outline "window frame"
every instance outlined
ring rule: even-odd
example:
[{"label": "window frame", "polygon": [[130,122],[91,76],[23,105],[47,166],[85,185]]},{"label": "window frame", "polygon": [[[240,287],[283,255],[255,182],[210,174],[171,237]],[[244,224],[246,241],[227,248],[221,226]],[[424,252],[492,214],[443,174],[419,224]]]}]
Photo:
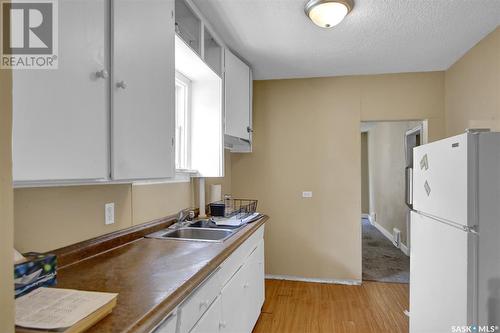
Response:
[{"label": "window frame", "polygon": [[[176,91],[175,96],[176,100],[175,107],[175,145],[174,149],[175,153],[175,169],[177,173],[191,173],[195,171],[191,169],[191,114],[191,102],[192,84],[191,80],[180,72],[176,71],[175,74],[175,89]],[[184,126],[186,130],[182,133],[185,149],[185,155],[182,162],[178,164],[178,150],[179,148],[177,144],[178,127],[177,92],[178,87],[184,88],[184,107],[185,109]]]}]

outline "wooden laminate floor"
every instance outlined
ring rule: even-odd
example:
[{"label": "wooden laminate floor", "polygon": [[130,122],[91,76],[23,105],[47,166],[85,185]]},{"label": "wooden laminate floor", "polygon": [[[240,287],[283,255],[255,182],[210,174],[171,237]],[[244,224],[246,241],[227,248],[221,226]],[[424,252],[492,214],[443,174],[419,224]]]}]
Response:
[{"label": "wooden laminate floor", "polygon": [[266,280],[266,300],[258,321],[253,331],[255,333],[300,333],[304,332],[353,333],[408,333],[408,319],[403,311],[408,309],[409,295],[409,284],[387,283],[364,281],[361,286],[354,286],[300,282],[280,280]]}]

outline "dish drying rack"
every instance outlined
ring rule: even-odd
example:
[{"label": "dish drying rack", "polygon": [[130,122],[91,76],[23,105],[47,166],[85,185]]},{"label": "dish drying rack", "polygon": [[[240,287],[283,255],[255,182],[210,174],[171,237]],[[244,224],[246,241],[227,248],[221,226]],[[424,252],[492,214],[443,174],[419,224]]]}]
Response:
[{"label": "dish drying rack", "polygon": [[257,205],[258,201],[251,199],[247,199],[225,198],[224,200],[210,204],[210,211],[212,216],[216,218],[225,218],[238,219],[242,220],[256,212]]}]

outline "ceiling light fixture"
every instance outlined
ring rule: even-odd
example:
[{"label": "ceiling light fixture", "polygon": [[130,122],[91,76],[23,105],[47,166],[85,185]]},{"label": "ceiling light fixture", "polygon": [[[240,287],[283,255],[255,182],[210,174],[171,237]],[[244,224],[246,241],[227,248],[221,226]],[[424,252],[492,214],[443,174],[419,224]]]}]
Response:
[{"label": "ceiling light fixture", "polygon": [[309,0],[305,7],[305,12],[308,17],[312,20],[312,22],[321,27],[330,28],[339,24],[352,9],[354,5],[353,0]]}]

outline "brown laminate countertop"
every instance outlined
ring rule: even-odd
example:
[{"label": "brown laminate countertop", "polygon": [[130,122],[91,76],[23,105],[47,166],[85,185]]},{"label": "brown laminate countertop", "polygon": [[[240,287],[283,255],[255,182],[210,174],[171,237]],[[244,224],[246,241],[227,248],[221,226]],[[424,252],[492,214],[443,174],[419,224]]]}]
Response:
[{"label": "brown laminate countertop", "polygon": [[91,328],[88,332],[110,333],[121,332],[149,332],[186,297],[241,244],[267,220],[267,215],[259,220],[243,227],[238,232],[222,243],[218,243],[140,238],[130,243],[62,268],[58,272],[57,288],[67,288],[92,291],[119,293],[117,305],[111,314]]}]

